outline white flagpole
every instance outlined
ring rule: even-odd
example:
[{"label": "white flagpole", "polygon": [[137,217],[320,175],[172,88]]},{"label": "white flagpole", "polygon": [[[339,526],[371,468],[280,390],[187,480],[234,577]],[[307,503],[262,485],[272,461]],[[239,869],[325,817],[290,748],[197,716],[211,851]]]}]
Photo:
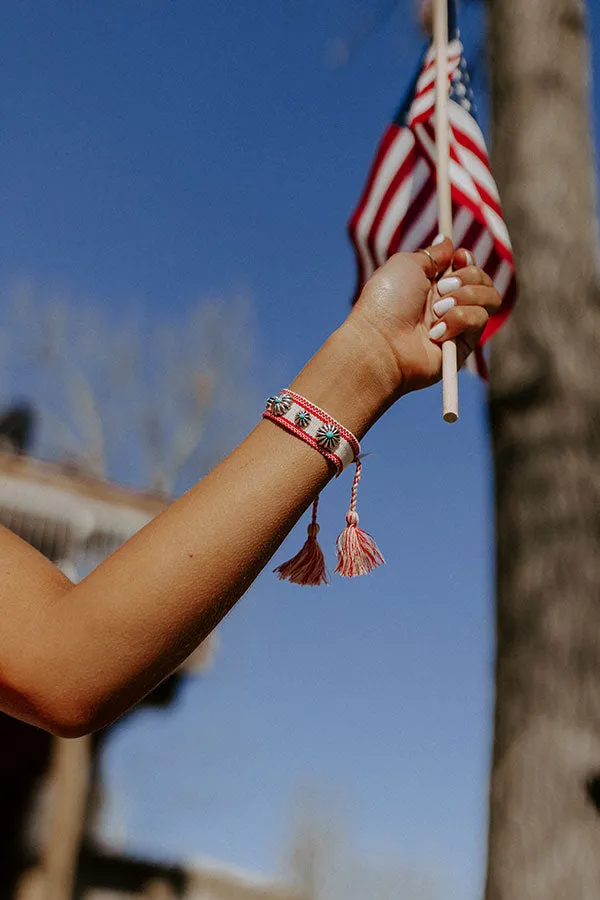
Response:
[{"label": "white flagpole", "polygon": [[[452,208],[449,169],[450,154],[449,143],[448,100],[448,0],[433,0],[433,33],[436,58],[436,90],[435,121],[437,152],[437,184],[438,222],[440,232],[447,236],[452,236]],[[443,374],[443,417],[446,422],[455,422],[458,418],[458,396],[457,351],[455,341],[445,341],[442,346]]]}]

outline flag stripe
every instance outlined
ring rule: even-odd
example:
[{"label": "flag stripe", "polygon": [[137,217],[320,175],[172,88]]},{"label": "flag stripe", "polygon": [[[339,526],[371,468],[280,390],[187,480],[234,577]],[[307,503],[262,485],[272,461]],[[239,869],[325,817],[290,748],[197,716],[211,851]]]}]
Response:
[{"label": "flag stripe", "polygon": [[412,176],[416,169],[414,161],[414,147],[412,147],[408,155],[398,169],[386,190],[380,202],[369,228],[367,243],[370,252],[375,256],[375,248],[380,227],[389,207],[402,189],[410,189],[410,186],[407,187],[407,182]]},{"label": "flag stripe", "polygon": [[426,194],[427,200],[419,217],[415,217],[411,228],[407,230],[403,236],[393,245],[398,249],[402,246],[402,250],[413,251],[429,244],[428,238],[431,234],[435,237],[437,229],[437,196],[433,185],[430,180],[427,184],[428,189]]},{"label": "flag stripe", "polygon": [[414,139],[410,132],[404,131],[398,133],[390,145],[386,154],[382,156],[380,167],[371,182],[370,188],[356,222],[357,234],[366,240],[372,224],[381,203],[391,182],[406,159],[414,148]]},{"label": "flag stripe", "polygon": [[379,265],[384,264],[386,257],[386,251],[399,220],[405,216],[408,209],[410,201],[431,174],[426,162],[420,158],[415,165],[412,175],[407,178],[393,197],[385,211],[381,221],[376,239],[376,246],[375,259]]}]

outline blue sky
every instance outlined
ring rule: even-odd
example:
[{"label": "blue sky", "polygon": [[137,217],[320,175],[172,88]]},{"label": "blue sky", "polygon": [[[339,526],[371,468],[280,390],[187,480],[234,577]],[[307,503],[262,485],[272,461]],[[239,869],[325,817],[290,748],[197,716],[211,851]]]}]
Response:
[{"label": "blue sky", "polygon": [[[92,297],[116,318],[129,303],[141,303],[151,324],[181,318],[201,296],[251,296],[258,335],[255,375],[260,396],[282,386],[345,316],[355,270],[344,227],[379,136],[401,97],[418,59],[421,44],[409,3],[401,3],[383,26],[372,29],[341,69],[330,64],[332,42],[369,24],[375,4],[309,0],[177,0],[55,0],[54,4],[8,0],[0,11],[0,167],[0,282],[26,277],[43,290],[67,288],[73,296]],[[492,556],[491,483],[484,388],[468,376],[461,381],[462,420],[452,429],[441,422],[437,389],[404,399],[369,435],[360,504],[362,522],[377,537],[389,564],[370,577],[315,592],[281,584],[265,572],[220,629],[218,652],[211,672],[187,685],[177,708],[168,714],[142,711],[118,732],[107,755],[106,837],[133,852],[176,859],[211,857],[265,873],[278,871],[298,795],[304,786],[321,795],[358,857],[426,872],[439,887],[438,897],[478,898],[483,874],[492,677]],[[322,504],[323,541],[330,555],[343,518],[350,482],[342,478],[328,489]],[[462,23],[481,96],[480,13],[469,6]],[[281,561],[303,541],[303,525],[276,556]],[[600,37],[596,12],[592,39]]]}]

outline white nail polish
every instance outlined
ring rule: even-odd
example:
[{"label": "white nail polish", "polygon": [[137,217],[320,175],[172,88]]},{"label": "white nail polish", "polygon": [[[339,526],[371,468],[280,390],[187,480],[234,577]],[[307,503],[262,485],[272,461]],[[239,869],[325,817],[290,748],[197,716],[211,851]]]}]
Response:
[{"label": "white nail polish", "polygon": [[430,329],[429,334],[429,338],[432,340],[439,340],[446,333],[447,327],[446,323],[442,322],[439,322]]},{"label": "white nail polish", "polygon": [[437,286],[439,294],[442,295],[447,294],[453,291],[458,290],[461,286],[461,282],[459,278],[455,277],[448,277],[440,280]]},{"label": "white nail polish", "polygon": [[446,239],[445,235],[444,235],[440,233],[435,238],[432,243],[432,246],[436,246],[440,244]]},{"label": "white nail polish", "polygon": [[451,297],[441,299],[435,302],[432,307],[435,314],[441,317],[443,315],[456,305],[455,299]]},{"label": "white nail polish", "polygon": [[470,251],[466,250],[465,253],[468,263],[468,264],[472,266],[476,264],[475,259],[473,255]]}]

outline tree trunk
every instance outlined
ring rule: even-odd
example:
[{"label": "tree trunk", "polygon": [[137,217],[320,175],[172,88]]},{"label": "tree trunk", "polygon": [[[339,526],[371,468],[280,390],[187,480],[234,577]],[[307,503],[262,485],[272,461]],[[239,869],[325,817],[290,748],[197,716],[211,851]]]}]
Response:
[{"label": "tree trunk", "polygon": [[516,255],[520,287],[519,302],[510,323],[494,343],[491,380],[491,416],[496,482],[498,588],[495,737],[492,775],[487,900],[596,900],[600,895],[600,524],[600,327],[595,196],[588,102],[589,53],[583,0],[490,0],[490,41],[492,58],[493,162]]},{"label": "tree trunk", "polygon": [[41,866],[44,882],[44,900],[72,900],[79,851],[84,831],[86,802],[88,794],[90,763],[90,737],[84,737],[76,740],[55,739],[51,773],[53,793],[49,826],[42,855]]}]

